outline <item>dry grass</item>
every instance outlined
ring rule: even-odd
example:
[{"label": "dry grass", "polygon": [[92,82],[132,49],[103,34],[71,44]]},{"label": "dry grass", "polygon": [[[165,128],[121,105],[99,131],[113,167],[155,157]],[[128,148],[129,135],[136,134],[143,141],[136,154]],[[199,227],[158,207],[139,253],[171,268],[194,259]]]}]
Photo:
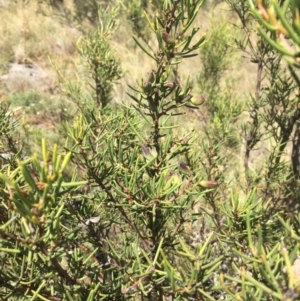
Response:
[{"label": "dry grass", "polygon": [[[77,56],[74,45],[80,34],[79,30],[72,26],[48,5],[33,0],[26,3],[20,0],[16,3],[10,2],[8,7],[0,8],[0,33],[2,38],[0,42],[1,51],[0,56],[1,62],[0,71],[2,75],[7,74],[9,67],[9,63],[14,63],[23,65],[28,64],[32,64],[43,70],[44,76],[42,82],[38,81],[36,85],[29,85],[24,78],[23,82],[19,77],[4,83],[2,82],[0,88],[0,93],[1,101],[8,102],[16,113],[16,117],[21,117],[20,123],[23,127],[30,128],[29,132],[34,132],[34,127],[46,134],[53,132],[53,125],[58,124],[60,112],[57,109],[62,101],[58,86],[57,75],[52,63],[60,67],[65,76],[71,76],[75,65],[75,60]],[[24,133],[21,126],[20,132]]]},{"label": "dry grass", "polygon": [[18,62],[22,63],[25,59],[37,63],[43,67],[50,67],[48,56],[54,57],[62,63],[69,62],[70,58],[76,53],[73,45],[80,33],[76,28],[68,26],[50,6],[40,4],[36,1],[31,1],[25,4],[21,2],[17,4],[12,4],[7,8],[0,10],[1,21],[0,28],[0,32],[2,35],[1,46],[5,55],[6,61],[13,62]]},{"label": "dry grass", "polygon": [[[33,0],[26,4],[11,5],[8,9],[0,9],[0,17],[3,20],[0,25],[0,33],[3,38],[0,42],[2,59],[2,74],[7,70],[7,63],[12,62],[17,62],[22,63],[25,61],[34,63],[45,69],[48,74],[55,79],[55,71],[49,60],[49,56],[53,63],[59,67],[66,77],[73,74],[74,69],[74,65],[77,55],[74,44],[81,33],[77,28],[87,26],[83,24],[77,26],[68,24],[69,22],[62,18],[57,11],[46,5],[37,4],[39,2]],[[147,76],[147,72],[152,70],[152,63],[147,57],[134,43],[132,39],[131,23],[123,18],[122,21],[113,39],[112,44],[116,51],[116,56],[121,59],[124,76],[115,87],[114,97],[118,103],[128,99],[126,92],[128,89],[127,84],[135,85],[137,79]],[[222,3],[211,11],[205,10],[201,11],[195,25],[200,26],[199,37],[210,29],[217,15],[219,19],[233,19],[232,14],[228,12],[225,4]],[[189,75],[196,83],[196,77],[201,67],[199,60],[197,57],[184,61],[180,67],[180,72],[183,79]],[[240,71],[238,77],[245,82],[245,92],[248,92],[252,83],[250,74],[246,77],[240,67],[240,62],[237,61],[237,64],[232,66],[232,74],[236,74],[236,70]],[[155,40],[148,42],[154,49],[155,45]],[[68,6],[72,8],[72,1],[67,1]]]}]

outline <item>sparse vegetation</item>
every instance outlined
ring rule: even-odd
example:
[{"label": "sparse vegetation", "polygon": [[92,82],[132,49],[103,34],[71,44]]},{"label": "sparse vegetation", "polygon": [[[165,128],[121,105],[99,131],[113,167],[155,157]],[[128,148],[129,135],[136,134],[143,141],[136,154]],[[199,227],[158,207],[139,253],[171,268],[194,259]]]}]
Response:
[{"label": "sparse vegetation", "polygon": [[204,8],[201,0],[129,1],[102,1],[96,11],[97,1],[33,1],[26,2],[8,2],[0,8],[2,41],[1,45],[0,166],[0,300],[150,300],[300,300],[299,251],[300,234],[299,130],[299,9],[297,1],[271,2],[234,0],[207,2]]}]

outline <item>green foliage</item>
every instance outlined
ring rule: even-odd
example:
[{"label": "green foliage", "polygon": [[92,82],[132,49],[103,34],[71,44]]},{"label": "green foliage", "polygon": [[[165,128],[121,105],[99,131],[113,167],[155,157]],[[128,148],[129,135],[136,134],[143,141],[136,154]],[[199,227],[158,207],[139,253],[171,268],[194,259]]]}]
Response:
[{"label": "green foliage", "polygon": [[[63,180],[62,174],[72,156],[69,152],[63,159],[59,154],[55,145],[51,156],[43,140],[42,147],[42,159],[35,155],[25,161],[16,161],[17,167],[11,170],[9,163],[2,166],[1,183],[1,204],[7,211],[6,216],[2,216],[0,229],[1,241],[1,274],[6,276],[1,278],[1,297],[12,295],[16,298],[38,298],[42,296],[47,299],[46,291],[51,296],[60,286],[63,298],[73,294],[72,287],[67,288],[68,284],[76,284],[72,278],[76,275],[80,278],[84,273],[82,266],[79,270],[79,266],[83,261],[89,266],[89,270],[93,269],[89,254],[87,254],[85,249],[80,248],[73,239],[77,230],[72,228],[73,221],[69,220],[66,224],[64,219],[72,214],[72,203],[71,198],[73,187],[77,187],[81,183],[75,182],[68,183]],[[67,273],[63,262],[69,263],[70,268]],[[14,287],[15,279],[21,279],[21,283]],[[80,288],[80,280],[78,284]]]},{"label": "green foliage", "polygon": [[[297,73],[294,68],[299,68],[298,59],[298,54],[300,42],[299,37],[299,12],[300,10],[298,1],[287,1],[280,3],[273,0],[267,8],[266,2],[258,1],[256,10],[252,1],[249,1],[253,15],[257,18],[262,27],[259,27],[259,32],[261,36],[261,42],[260,46],[261,52],[265,57],[269,52],[273,54],[268,59],[267,71],[271,85],[264,90],[262,96],[266,98],[264,103],[271,106],[265,115],[266,127],[271,128],[271,134],[275,141],[276,145],[268,176],[270,175],[275,166],[279,165],[281,159],[289,141],[292,141],[291,164],[291,173],[295,178],[299,179],[299,125],[298,121],[300,116],[299,105],[299,98],[297,94],[299,93],[300,81]],[[271,52],[275,50],[289,63],[288,69],[281,66],[281,57]]]},{"label": "green foliage", "polygon": [[132,27],[134,34],[143,39],[145,42],[149,40],[151,33],[148,26],[147,25],[147,20],[144,14],[144,10],[146,9],[146,3],[143,3],[143,1],[133,0],[135,1],[128,1],[122,2],[125,11],[126,17],[132,24]]},{"label": "green foliage", "polygon": [[81,37],[78,41],[77,45],[77,49],[83,61],[85,61],[87,66],[88,74],[92,79],[93,98],[99,107],[100,106],[104,109],[111,99],[112,83],[121,77],[120,62],[115,57],[110,45],[110,40],[111,36],[117,28],[118,24],[116,17],[119,9],[115,8],[110,11],[107,9],[102,13],[99,12],[100,27],[93,33],[89,34],[85,38]]},{"label": "green foliage", "polygon": [[[55,123],[59,123],[64,121],[69,118],[72,113],[70,108],[67,109],[67,105],[63,99],[58,100],[53,96],[49,96],[48,94],[34,91],[33,89],[24,93],[15,92],[10,94],[7,101],[12,111],[15,111],[18,117],[18,126],[20,145],[24,153],[29,154],[40,148],[40,144],[41,138],[47,138],[49,143],[57,143],[63,134],[59,127],[54,132],[53,130]],[[47,130],[45,134],[45,129]]]},{"label": "green foliage", "polygon": [[17,122],[17,121],[13,114],[9,109],[10,108],[1,103],[0,108],[0,148],[1,152],[0,156],[2,161],[3,161],[3,156],[7,159],[19,153],[21,145],[18,145],[19,135],[16,134]]},{"label": "green foliage", "polygon": [[[47,119],[55,120],[59,120],[63,115],[63,111],[65,110],[65,106],[63,102],[59,103],[54,103],[50,97],[44,93],[39,93],[33,90],[32,91],[28,91],[24,93],[15,92],[10,94],[8,100],[9,105],[20,110],[24,113],[38,115],[43,116],[47,116]],[[51,103],[51,105],[48,104]]]},{"label": "green foliage", "polygon": [[[300,31],[300,8],[299,1],[295,0],[288,0],[283,3],[277,1],[273,1],[267,6],[265,2],[261,0],[257,2],[258,9],[255,9],[254,3],[250,0],[251,10],[260,23],[266,30],[260,27],[259,31],[261,35],[270,46],[277,51],[282,54],[289,64],[299,68],[299,61],[298,56],[300,41],[299,37]],[[292,45],[289,44],[287,38],[291,40]],[[269,32],[273,33],[270,36]]]},{"label": "green foliage", "polygon": [[204,151],[203,155],[206,154],[208,161],[213,152],[218,158],[222,152],[222,157],[227,161],[226,166],[229,160],[228,157],[230,152],[235,151],[240,144],[240,137],[238,127],[239,117],[242,111],[243,106],[237,96],[233,94],[234,87],[233,86],[234,79],[226,78],[226,73],[230,70],[235,58],[235,52],[232,46],[234,42],[234,33],[233,28],[223,22],[215,21],[215,25],[207,36],[207,40],[200,52],[201,70],[198,75],[197,82],[202,95],[204,96],[205,100],[203,105],[207,111],[204,118],[208,121],[206,126],[204,138],[208,140],[208,145],[215,145],[214,150],[207,153]]},{"label": "green foliage", "polygon": [[[94,203],[98,209],[91,215],[99,216],[102,211],[107,215],[100,219],[107,234],[100,236],[103,252],[113,260],[110,268],[104,271],[105,279],[117,279],[106,283],[116,299],[135,299],[141,295],[146,301],[164,297],[175,292],[174,298],[186,298],[190,295],[199,296],[209,296],[205,290],[212,285],[207,282],[220,262],[220,256],[211,260],[209,255],[212,251],[207,242],[197,248],[199,253],[208,252],[198,260],[195,253],[180,239],[187,223],[194,220],[190,210],[197,202],[202,190],[196,172],[192,172],[186,164],[178,160],[188,155],[191,141],[191,133],[182,138],[174,136],[171,130],[173,126],[168,121],[174,115],[183,114],[179,110],[184,107],[198,108],[191,101],[189,84],[183,89],[171,80],[173,64],[179,64],[181,59],[191,56],[193,51],[200,47],[204,39],[192,42],[196,29],[189,35],[173,38],[174,42],[169,42],[172,34],[178,32],[186,32],[191,23],[182,22],[187,18],[193,21],[199,8],[199,3],[190,4],[190,10],[186,10],[187,2],[170,4],[165,12],[166,20],[156,17],[152,20],[147,16],[151,27],[156,35],[159,47],[157,56],[136,40],[141,49],[155,62],[156,68],[149,72],[149,78],[140,80],[139,87],[132,87],[133,91],[130,95],[134,103],[132,107],[124,108],[124,113],[109,115],[93,114],[93,118],[82,116],[67,130],[74,144],[70,149],[74,155],[74,162],[84,170],[83,176],[92,184],[85,196],[86,200]],[[180,256],[181,252],[188,258],[192,256],[190,266],[202,266],[201,273],[195,269],[191,272],[184,264],[182,269],[174,270],[173,263],[186,262],[185,257]],[[193,285],[197,278],[199,289]]]},{"label": "green foliage", "polygon": [[[298,300],[300,295],[299,250],[300,235],[298,150],[299,122],[299,86],[295,69],[282,65],[282,58],[265,40],[255,34],[255,26],[246,1],[227,0],[240,19],[242,30],[235,40],[236,45],[257,67],[256,91],[248,96],[247,105],[242,104],[232,92],[232,81],[224,79],[230,65],[232,53],[229,47],[234,40],[228,26],[216,26],[209,35],[197,37],[199,27],[192,27],[203,2],[195,0],[165,1],[156,15],[145,14],[148,30],[157,42],[155,51],[137,37],[133,38],[154,67],[132,87],[128,93],[131,102],[113,108],[111,96],[113,84],[120,76],[120,63],[115,57],[110,45],[110,39],[117,27],[117,9],[105,10],[101,18],[101,25],[95,32],[79,39],[77,46],[85,73],[78,81],[63,79],[61,89],[79,109],[73,119],[65,124],[66,139],[63,151],[56,145],[48,148],[43,138],[40,153],[24,157],[16,149],[9,151],[14,155],[1,162],[0,181],[0,298],[8,300],[200,300]],[[194,59],[199,51],[203,67],[198,79],[201,92],[192,87],[191,78],[182,78],[180,67],[183,60]],[[1,152],[14,145],[12,135],[14,127],[9,112],[3,107],[0,111]],[[196,130],[186,129],[183,119],[206,114],[205,126]],[[244,142],[243,154],[244,170],[237,170],[236,166],[237,148],[243,138]],[[255,148],[268,143],[268,151],[261,154],[257,165],[252,167],[250,159],[255,155]],[[13,100],[25,105],[37,99],[33,92],[22,98],[15,94]]]},{"label": "green foliage", "polygon": [[[241,9],[237,6],[238,1],[231,1],[232,8],[239,11],[239,15],[246,32],[246,39],[238,41],[238,47],[243,51],[248,54],[252,62],[257,64],[257,81],[255,93],[249,97],[248,108],[250,122],[245,123],[243,127],[246,142],[245,163],[245,167],[248,172],[249,166],[249,159],[250,153],[258,143],[266,139],[270,139],[272,146],[270,150],[270,155],[267,160],[265,178],[269,191],[270,177],[272,182],[276,180],[281,182],[281,178],[288,179],[293,182],[293,178],[299,179],[298,163],[299,157],[299,147],[297,143],[299,132],[298,128],[299,108],[299,99],[297,95],[299,88],[299,81],[296,73],[292,66],[287,67],[282,64],[282,56],[275,51],[269,43],[265,40],[263,35],[257,37],[256,46],[249,30],[249,15],[245,9]],[[286,153],[290,140],[292,142],[290,155]],[[263,78],[267,79],[266,84],[262,85]],[[291,192],[285,191],[288,195]],[[278,200],[278,196],[273,196]],[[287,162],[286,157],[290,158]],[[281,172],[277,173],[280,168]]]},{"label": "green foliage", "polygon": [[232,60],[233,49],[230,44],[233,42],[233,38],[231,30],[228,24],[219,24],[216,28],[212,28],[205,44],[201,50],[200,55],[201,64],[202,68],[199,78],[200,83],[208,88],[213,89],[216,84],[219,84],[225,72],[230,68],[230,64]]},{"label": "green foliage", "polygon": [[147,1],[133,0],[131,1],[119,1],[121,2],[125,12],[126,18],[131,22],[133,31],[136,36],[140,39],[142,39],[147,45],[151,36],[151,28],[149,28],[147,21],[146,12],[149,14],[153,14],[156,12],[161,12],[163,8],[163,1]]}]

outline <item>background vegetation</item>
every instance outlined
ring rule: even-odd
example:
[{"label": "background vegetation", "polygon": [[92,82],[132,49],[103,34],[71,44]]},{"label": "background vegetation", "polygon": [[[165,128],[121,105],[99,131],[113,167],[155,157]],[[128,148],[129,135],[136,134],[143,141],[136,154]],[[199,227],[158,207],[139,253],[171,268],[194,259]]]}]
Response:
[{"label": "background vegetation", "polygon": [[0,133],[1,137],[0,208],[0,297],[4,300],[276,300],[299,300],[300,293],[299,228],[300,219],[299,210],[300,193],[299,170],[300,117],[298,68],[300,8],[296,0],[269,3],[235,0],[202,3],[197,0],[133,1],[49,1],[0,1],[1,63],[1,82]]}]

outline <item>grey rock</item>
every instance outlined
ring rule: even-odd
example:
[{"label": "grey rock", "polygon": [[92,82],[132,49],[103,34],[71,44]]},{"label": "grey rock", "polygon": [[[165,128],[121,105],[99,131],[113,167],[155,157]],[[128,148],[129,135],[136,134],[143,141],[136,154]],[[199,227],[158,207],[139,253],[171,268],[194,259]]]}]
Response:
[{"label": "grey rock", "polygon": [[9,66],[9,70],[7,74],[0,76],[0,81],[5,83],[9,91],[22,91],[30,89],[41,91],[51,91],[53,88],[53,82],[44,70],[38,66],[30,63],[26,64],[22,64],[12,63]]}]

